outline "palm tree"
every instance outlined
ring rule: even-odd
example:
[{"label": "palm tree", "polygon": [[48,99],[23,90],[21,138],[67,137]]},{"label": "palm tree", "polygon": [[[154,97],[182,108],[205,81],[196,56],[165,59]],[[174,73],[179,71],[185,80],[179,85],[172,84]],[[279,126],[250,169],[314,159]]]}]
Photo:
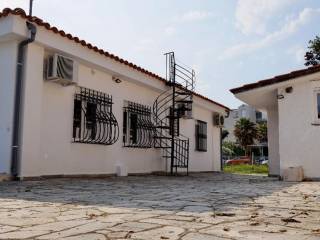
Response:
[{"label": "palm tree", "polygon": [[268,135],[267,130],[268,132],[267,128],[267,124],[265,122],[257,124],[257,140],[261,143],[266,143],[268,140],[267,133]]},{"label": "palm tree", "polygon": [[241,118],[236,122],[235,127],[234,134],[238,142],[245,151],[246,156],[248,152],[248,145],[250,145],[254,143],[254,140],[257,136],[257,131],[255,123],[251,122],[249,119],[245,118]]}]

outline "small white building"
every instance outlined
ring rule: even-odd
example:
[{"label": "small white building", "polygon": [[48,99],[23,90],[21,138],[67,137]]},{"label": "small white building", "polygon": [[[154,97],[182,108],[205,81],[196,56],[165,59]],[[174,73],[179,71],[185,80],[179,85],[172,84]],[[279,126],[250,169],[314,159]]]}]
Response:
[{"label": "small white building", "polygon": [[[120,174],[121,175],[143,173],[181,171],[220,171],[221,125],[217,120],[227,114],[228,108],[193,91],[194,71],[179,69],[190,78],[191,85],[180,85],[172,71],[166,80],[136,65],[111,54],[50,25],[35,17],[29,17],[20,9],[4,9],[0,16],[0,174],[22,178],[45,176],[98,175]],[[173,65],[168,66],[170,71],[175,63],[173,54],[168,54],[169,59]]]},{"label": "small white building", "polygon": [[316,66],[296,71],[269,79],[264,80],[230,90],[237,98],[258,109],[267,111],[268,119],[268,127],[269,161],[270,175],[282,176],[287,169],[299,167],[303,168],[305,178],[310,179],[320,179],[320,146],[319,148],[320,139],[320,66]]},{"label": "small white building", "polygon": [[234,134],[235,125],[238,120],[242,118],[246,118],[250,120],[251,122],[255,123],[266,122],[267,120],[266,114],[262,112],[257,110],[251,106],[246,104],[242,104],[236,109],[232,109],[229,114],[225,119],[224,128],[225,129],[229,132],[228,136],[224,139],[227,141],[236,142],[236,138]]}]

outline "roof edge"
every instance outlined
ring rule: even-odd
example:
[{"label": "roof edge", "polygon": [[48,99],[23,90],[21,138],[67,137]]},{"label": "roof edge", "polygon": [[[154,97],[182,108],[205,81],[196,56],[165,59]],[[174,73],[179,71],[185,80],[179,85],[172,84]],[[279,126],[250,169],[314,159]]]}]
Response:
[{"label": "roof edge", "polygon": [[[23,9],[19,8],[12,9],[8,8],[4,8],[0,14],[0,19],[9,15],[14,15],[22,17],[23,19],[27,19],[28,21],[36,24],[63,37],[67,38],[72,41],[85,47],[109,58],[113,59],[113,60],[132,68],[140,72],[156,79],[165,83],[166,83],[166,79],[133,63],[130,62],[95,46],[90,43],[88,43],[84,40],[82,40],[77,37],[58,29],[58,28],[50,25],[50,24],[35,16],[31,16],[27,15]],[[223,108],[227,111],[230,111],[230,109],[222,104],[215,101],[198,93],[193,92],[194,95],[199,97],[216,105]]]},{"label": "roof edge", "polygon": [[240,93],[259,88],[279,83],[283,82],[297,78],[315,73],[320,72],[320,65],[316,65],[318,66],[314,66],[307,68],[293,71],[289,73],[275,76],[275,77],[263,80],[261,80],[257,82],[243,85],[243,86],[231,89],[230,90],[231,93],[236,94]]}]

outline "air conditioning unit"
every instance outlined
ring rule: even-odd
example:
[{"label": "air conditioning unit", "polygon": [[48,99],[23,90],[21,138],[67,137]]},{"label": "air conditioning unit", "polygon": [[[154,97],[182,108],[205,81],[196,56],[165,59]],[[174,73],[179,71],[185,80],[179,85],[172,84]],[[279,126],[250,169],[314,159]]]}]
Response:
[{"label": "air conditioning unit", "polygon": [[213,115],[213,122],[214,126],[221,127],[225,126],[224,125],[224,116],[221,114],[216,113],[216,114]]},{"label": "air conditioning unit", "polygon": [[77,83],[77,76],[78,72],[77,63],[72,59],[58,54],[54,54],[54,55],[49,56],[46,61],[46,68],[45,70],[46,80],[58,83],[64,86],[75,84]]}]

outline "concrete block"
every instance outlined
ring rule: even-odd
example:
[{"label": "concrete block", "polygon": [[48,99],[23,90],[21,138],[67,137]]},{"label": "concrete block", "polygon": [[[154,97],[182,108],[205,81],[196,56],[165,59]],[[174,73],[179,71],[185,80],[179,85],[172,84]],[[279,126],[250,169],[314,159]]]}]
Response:
[{"label": "concrete block", "polygon": [[120,177],[123,176],[128,176],[128,171],[126,166],[122,165],[118,164],[120,165],[116,165],[116,175]]},{"label": "concrete block", "polygon": [[284,170],[283,175],[283,179],[284,181],[293,182],[299,182],[303,181],[304,177],[304,174],[303,169],[300,165],[299,167],[290,167]]},{"label": "concrete block", "polygon": [[10,181],[11,180],[11,176],[7,174],[1,173],[0,174],[0,182],[6,181]]}]

